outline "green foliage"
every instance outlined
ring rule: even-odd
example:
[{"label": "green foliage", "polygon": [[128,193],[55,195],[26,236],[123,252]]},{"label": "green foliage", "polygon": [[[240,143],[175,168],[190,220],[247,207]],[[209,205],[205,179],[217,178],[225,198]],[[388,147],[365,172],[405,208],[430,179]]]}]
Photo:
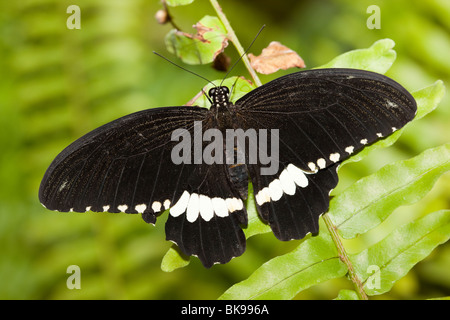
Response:
[{"label": "green foliage", "polygon": [[[46,211],[36,200],[40,180],[50,162],[68,143],[105,122],[132,112],[150,107],[185,104],[206,84],[150,54],[153,49],[164,54],[165,34],[173,32],[171,25],[162,26],[152,19],[156,11],[162,8],[158,1],[76,1],[81,9],[81,30],[66,29],[67,4],[54,0],[41,0],[32,2],[1,2],[0,7],[0,67],[2,71],[0,82],[0,232],[0,297],[11,299],[143,299],[193,299],[218,297],[356,299],[364,294],[392,298],[424,298],[448,296],[450,291],[448,243],[438,247],[448,239],[448,193],[450,182],[447,171],[450,98],[443,95],[443,84],[435,79],[450,80],[450,66],[446,54],[450,45],[449,7],[441,1],[375,1],[382,11],[381,30],[369,30],[365,27],[367,3],[342,0],[299,2],[261,2],[256,12],[253,4],[245,2],[221,3],[243,45],[247,46],[262,24],[268,25],[250,50],[257,53],[272,40],[278,40],[300,53],[308,66],[354,66],[388,74],[413,92],[420,108],[415,119],[409,126],[349,159],[339,171],[340,181],[327,216],[337,227],[337,234],[330,233],[324,220],[318,236],[285,243],[276,240],[258,217],[251,196],[248,201],[249,225],[245,232],[249,245],[244,255],[206,271],[196,259],[183,259],[164,239],[164,216],[159,218],[156,227],[147,226],[136,215],[60,214]],[[207,1],[167,0],[172,18],[183,31],[191,33],[194,24],[207,14],[214,15]],[[212,41],[220,44],[209,52],[202,46],[201,63],[209,61],[224,45],[222,28],[226,26],[221,19]],[[81,290],[68,290],[66,268],[73,263],[81,267]],[[189,65],[191,69],[210,79],[222,79],[224,75],[206,67]],[[234,100],[254,87],[239,77],[236,83]],[[193,105],[209,105],[200,93],[191,100]],[[194,41],[179,50],[194,53],[199,42]],[[231,45],[225,50],[234,63],[239,55]],[[374,265],[379,267],[380,287],[373,287],[378,274],[367,269]],[[238,64],[231,74],[247,76],[242,64]],[[237,78],[232,76],[223,83],[231,87]],[[261,77],[263,83],[284,73]],[[363,202],[374,210],[361,208]],[[441,106],[431,113],[442,98]],[[342,210],[346,204],[352,212]],[[348,259],[339,260],[344,253]]]},{"label": "green foliage", "polygon": [[408,205],[418,201],[428,193],[438,178],[444,173],[450,170],[450,143],[442,146],[427,150],[420,155],[409,160],[401,161],[385,166],[373,175],[361,179],[333,199],[330,203],[329,215],[343,238],[351,239],[377,226],[382,222],[398,207],[402,205]]},{"label": "green foliage", "polygon": [[[423,259],[437,246],[450,238],[450,209],[428,214],[423,218],[395,230],[384,239],[364,251],[350,256],[347,266],[340,260],[336,247],[340,244],[331,238],[322,224],[319,236],[307,238],[296,249],[289,253],[271,260],[259,268],[246,280],[235,285],[225,292],[222,299],[292,299],[301,290],[323,281],[342,276],[347,272],[350,265],[355,268],[357,277],[364,284],[371,275],[367,274],[369,266],[377,266],[381,283],[378,287],[363,286],[366,295],[374,295],[386,292],[416,264]],[[354,237],[379,223],[383,216],[387,215],[408,200],[399,201],[398,193],[402,193],[401,197],[417,197],[428,191],[429,187],[413,180],[427,179],[422,175],[430,173],[435,179],[446,170],[450,170],[450,144],[424,152],[415,158],[388,165],[372,175],[357,182],[342,194],[335,198],[329,213],[337,230],[349,237]],[[383,179],[394,179],[409,187],[406,191],[394,183],[390,184],[384,183]],[[364,213],[352,209],[352,203],[364,209]],[[295,280],[298,275],[309,270],[314,271]],[[403,171],[407,172],[392,175],[392,170]],[[349,200],[339,205],[341,197]],[[415,181],[413,187],[407,179]],[[440,172],[433,172],[437,168],[441,168]],[[291,283],[286,279],[294,278]],[[336,223],[342,220],[342,224]],[[332,259],[338,262],[332,263]],[[347,229],[351,230],[350,235]],[[285,285],[286,280],[289,284]]]},{"label": "green foliage", "polygon": [[165,41],[168,51],[174,54],[185,63],[190,64],[203,64],[210,63],[214,60],[218,53],[224,50],[228,43],[225,28],[221,22],[217,17],[205,16],[194,26],[197,30],[197,34],[188,34],[175,29],[171,30],[166,36]]},{"label": "green foliage", "polygon": [[195,0],[166,0],[167,4],[171,6],[175,6],[186,5],[191,3]]},{"label": "green foliage", "polygon": [[358,49],[343,54],[335,58],[328,63],[319,68],[356,68],[383,74],[392,66],[396,58],[396,53],[393,49],[395,45],[394,41],[390,39],[376,41],[369,49]]},{"label": "green foliage", "polygon": [[[389,291],[395,282],[407,274],[408,271],[417,263],[425,258],[440,244],[447,242],[450,237],[450,210],[443,210],[429,214],[418,220],[410,223],[395,230],[381,241],[367,249],[357,254],[350,257],[358,277],[362,280],[365,292],[369,295],[377,295]],[[380,280],[379,286],[373,284],[367,281],[369,275],[367,271],[370,266],[377,266],[375,274],[370,274],[370,278],[379,276]]]},{"label": "green foliage", "polygon": [[273,259],[264,264],[259,268],[247,279],[233,286],[222,295],[219,299],[291,299],[302,290],[324,281],[334,278],[344,276],[347,271],[345,264],[339,258],[337,251],[329,234],[325,232],[326,228],[323,224],[320,227],[321,231],[318,236],[309,238],[301,243],[298,247],[291,252]]}]

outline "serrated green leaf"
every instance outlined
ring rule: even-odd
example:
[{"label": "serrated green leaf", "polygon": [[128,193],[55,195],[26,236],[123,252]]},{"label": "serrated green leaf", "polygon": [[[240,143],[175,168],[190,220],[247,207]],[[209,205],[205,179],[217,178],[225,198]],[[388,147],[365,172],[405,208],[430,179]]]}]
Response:
[{"label": "serrated green leaf", "polygon": [[186,5],[190,4],[195,0],[166,0],[166,4],[173,7],[178,6]]},{"label": "serrated green leaf", "polygon": [[[291,299],[301,291],[319,283],[327,280],[345,275],[347,271],[345,264],[339,259],[336,249],[332,242],[330,235],[325,231],[314,237],[311,237],[303,241],[296,249],[289,253],[275,258],[265,263],[259,268],[247,279],[230,287],[219,299]],[[324,225],[322,230],[326,230]]]},{"label": "serrated green leaf", "polygon": [[383,221],[399,206],[413,203],[421,199],[431,189],[438,177],[450,169],[450,143],[436,148],[430,149],[411,159],[400,161],[387,165],[375,173],[358,181],[332,200],[330,204],[329,214],[333,222],[338,229],[341,236],[347,239],[352,238],[377,226]]},{"label": "serrated green leaf", "polygon": [[350,68],[361,69],[376,72],[383,74],[389,69],[396,59],[396,52],[392,49],[395,45],[394,41],[390,39],[384,39],[377,41],[370,47],[366,49],[359,49],[350,51],[338,56],[326,64],[318,68]]},{"label": "serrated green leaf", "polygon": [[[395,282],[401,278],[417,263],[422,260],[427,256],[439,245],[447,241],[450,237],[450,210],[442,210],[430,214],[409,224],[402,226],[374,245],[358,254],[349,256],[359,278],[363,280],[364,288],[365,292],[369,295],[376,295],[381,294],[390,290]],[[368,269],[379,270],[374,273],[368,273]]]},{"label": "serrated green leaf", "polygon": [[166,36],[165,41],[166,46],[169,52],[173,53],[185,63],[190,64],[206,64],[212,62],[218,54],[220,54],[228,44],[227,33],[225,28],[222,23],[217,17],[209,16],[205,16],[194,26],[197,30],[196,34],[190,34],[174,29],[169,32]]}]

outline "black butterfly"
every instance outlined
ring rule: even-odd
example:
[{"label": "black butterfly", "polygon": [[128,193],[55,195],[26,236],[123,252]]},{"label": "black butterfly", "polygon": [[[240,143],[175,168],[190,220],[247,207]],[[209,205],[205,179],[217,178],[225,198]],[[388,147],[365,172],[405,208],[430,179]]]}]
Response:
[{"label": "black butterfly", "polygon": [[[221,86],[213,88],[208,92],[212,103],[210,109],[188,106],[168,107],[145,110],[125,116],[102,126],[80,138],[63,150],[50,165],[41,182],[39,196],[41,203],[50,210],[83,212],[87,211],[140,213],[147,223],[156,223],[156,217],[165,210],[170,209],[166,227],[166,238],[176,243],[185,254],[197,256],[206,268],[216,263],[225,263],[244,252],[246,244],[242,227],[248,223],[244,201],[247,197],[248,180],[252,182],[258,211],[261,218],[269,224],[277,238],[281,240],[302,239],[307,233],[318,233],[318,217],[328,210],[330,192],[338,183],[337,168],[341,162],[367,145],[396,131],[412,120],[416,112],[416,101],[401,85],[383,75],[355,69],[321,69],[299,72],[281,77],[251,91],[234,104],[229,101],[229,88]],[[277,129],[276,139],[279,147],[276,173],[262,175],[263,164],[260,160],[251,162],[247,151],[244,163],[198,163],[194,161],[177,164],[172,161],[171,155],[180,140],[173,140],[172,133],[178,129],[184,129],[193,136],[196,130],[195,123],[201,124],[201,136],[209,129],[214,128],[225,134],[228,129],[254,130],[261,139],[260,129]],[[268,136],[267,143],[273,142],[274,136]],[[202,147],[209,145],[209,141],[202,141]],[[231,157],[238,157],[236,147]],[[225,158],[231,155],[224,151]]]}]

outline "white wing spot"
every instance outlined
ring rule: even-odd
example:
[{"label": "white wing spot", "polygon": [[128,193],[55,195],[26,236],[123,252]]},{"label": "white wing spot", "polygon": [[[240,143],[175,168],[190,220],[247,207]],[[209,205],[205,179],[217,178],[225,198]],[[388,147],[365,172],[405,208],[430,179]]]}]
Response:
[{"label": "white wing spot", "polygon": [[308,166],[311,170],[311,171],[316,172],[318,170],[316,164],[312,162],[310,162],[309,161]]},{"label": "white wing spot", "polygon": [[269,192],[271,199],[275,201],[279,200],[282,196],[283,195],[283,191],[282,186],[280,180],[276,179],[269,184],[268,189],[269,187]]},{"label": "white wing spot", "polygon": [[91,210],[91,206],[87,206],[89,207],[86,207],[85,211],[86,209],[86,212]]},{"label": "white wing spot", "polygon": [[157,213],[155,212],[160,212],[161,210],[162,205],[159,201],[155,201],[153,202],[151,207],[154,212]]},{"label": "white wing spot", "polygon": [[125,204],[121,205],[119,205],[118,208],[119,211],[124,212],[128,209],[128,206]]},{"label": "white wing spot", "polygon": [[382,133],[377,133],[376,135],[381,138],[382,137],[383,137]]},{"label": "white wing spot", "polygon": [[270,195],[268,187],[266,187],[262,189],[256,194],[255,199],[258,205],[261,206],[262,204],[270,202]]},{"label": "white wing spot", "polygon": [[359,141],[361,142],[360,143],[364,145],[368,143],[368,140],[367,139],[363,139]]},{"label": "white wing spot", "polygon": [[345,148],[345,150],[348,154],[352,154],[354,150],[354,147],[352,146],[347,146],[349,147]]},{"label": "white wing spot", "polygon": [[397,108],[398,106],[397,104],[389,100],[386,100],[386,104],[387,108]]},{"label": "white wing spot", "polygon": [[198,217],[200,210],[199,195],[196,193],[191,194],[187,207],[186,216],[186,217],[189,222],[195,222]]},{"label": "white wing spot", "polygon": [[332,153],[331,155],[330,153],[329,159],[333,162],[335,163],[339,161],[340,157],[340,154],[338,153]]},{"label": "white wing spot", "polygon": [[146,209],[147,208],[146,204],[140,204],[138,205],[137,206],[136,204],[135,209],[137,212],[142,214]]},{"label": "white wing spot", "polygon": [[297,185],[300,187],[304,188],[308,186],[308,180],[304,172],[300,169],[292,164],[287,165],[287,169],[292,178],[296,185]]},{"label": "white wing spot", "polygon": [[66,179],[61,185],[58,190],[58,192],[61,192],[67,185],[68,181]]},{"label": "white wing spot", "polygon": [[326,163],[325,159],[321,158],[320,158],[317,160],[317,164],[320,169],[324,169],[326,167]]},{"label": "white wing spot", "polygon": [[163,204],[165,210],[169,209],[170,207],[171,201],[168,199],[166,199]]},{"label": "white wing spot", "polygon": [[214,214],[214,210],[212,202],[212,200],[208,197],[204,195],[200,195],[199,198],[200,215],[202,219],[206,221],[210,221],[213,218]]},{"label": "white wing spot", "polygon": [[290,163],[287,168],[283,170],[281,174],[280,175],[279,179],[281,183],[282,188],[284,192],[285,193],[289,195],[294,195],[296,190],[296,187],[295,182],[289,171],[289,166],[294,166]]},{"label": "white wing spot", "polygon": [[177,217],[183,213],[184,213],[187,207],[189,202],[190,194],[186,191],[184,191],[182,195],[175,205],[170,209],[170,213],[173,217]]},{"label": "white wing spot", "polygon": [[228,216],[228,209],[225,200],[221,198],[216,197],[211,200],[215,214],[220,217],[224,217]]},{"label": "white wing spot", "polygon": [[242,210],[243,206],[243,204],[242,200],[235,198],[227,198],[225,201],[227,205],[228,211],[231,213],[235,211]]},{"label": "white wing spot", "polygon": [[110,206],[109,205],[105,205],[104,207],[103,205],[103,212],[107,212],[109,210]]}]

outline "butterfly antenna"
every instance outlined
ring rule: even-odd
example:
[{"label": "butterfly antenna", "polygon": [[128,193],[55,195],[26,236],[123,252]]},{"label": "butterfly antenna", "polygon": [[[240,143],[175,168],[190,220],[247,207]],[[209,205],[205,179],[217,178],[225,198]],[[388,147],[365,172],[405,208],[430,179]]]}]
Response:
[{"label": "butterfly antenna", "polygon": [[181,66],[177,64],[165,57],[158,53],[154,51],[153,52],[153,53],[167,61],[177,67],[194,75],[210,83],[214,86],[216,87],[216,85],[212,82],[206,78],[196,73]]},{"label": "butterfly antenna", "polygon": [[236,77],[236,79],[231,88],[229,95],[229,100],[231,100],[231,97],[235,86],[239,78],[240,77]]},{"label": "butterfly antenna", "polygon": [[225,76],[220,85],[221,86],[224,81],[229,74],[237,64],[249,50],[252,46],[254,42],[255,42],[259,35],[265,27],[265,25],[263,25],[258,32],[248,47],[245,51],[239,58],[232,66],[228,71]]}]

